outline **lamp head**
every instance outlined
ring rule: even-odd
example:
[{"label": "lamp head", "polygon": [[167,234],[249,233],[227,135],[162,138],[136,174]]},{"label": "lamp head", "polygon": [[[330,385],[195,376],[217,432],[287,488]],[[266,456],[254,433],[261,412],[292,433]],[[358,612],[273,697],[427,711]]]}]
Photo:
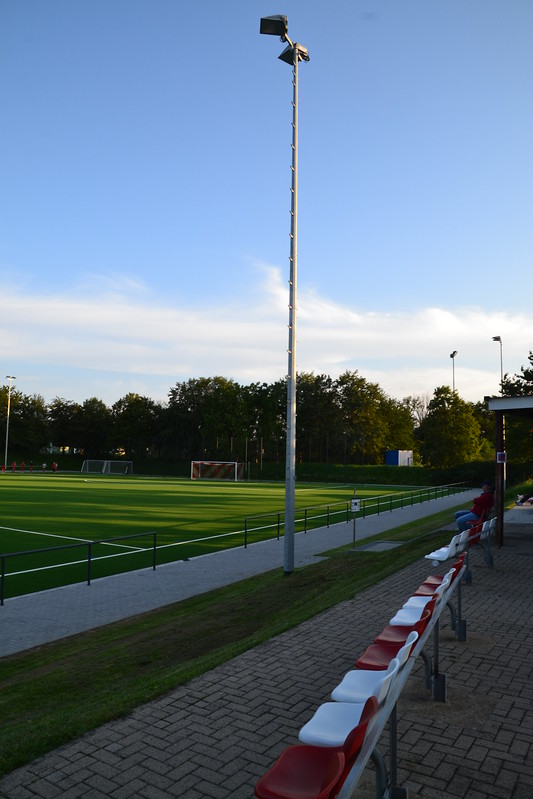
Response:
[{"label": "lamp head", "polygon": [[292,45],[287,46],[283,52],[277,57],[281,60],[290,65],[294,65],[294,54],[295,52],[299,61],[304,61],[308,62],[310,60],[307,48],[301,44],[295,43]]},{"label": "lamp head", "polygon": [[455,358],[455,357],[458,353],[459,352],[455,350],[450,354],[450,358]]},{"label": "lamp head", "polygon": [[499,336],[493,336],[492,339],[494,341],[500,342],[501,344],[501,337]]},{"label": "lamp head", "polygon": [[266,17],[262,17],[260,21],[260,33],[262,34],[279,36],[284,41],[288,30],[288,18],[284,15],[273,15]]}]

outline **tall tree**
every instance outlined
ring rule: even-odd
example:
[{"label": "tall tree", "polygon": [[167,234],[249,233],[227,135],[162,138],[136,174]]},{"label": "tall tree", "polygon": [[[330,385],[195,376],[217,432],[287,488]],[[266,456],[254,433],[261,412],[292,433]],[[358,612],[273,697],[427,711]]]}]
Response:
[{"label": "tall tree", "polygon": [[69,447],[75,447],[78,438],[77,433],[77,422],[81,408],[81,406],[77,403],[56,397],[48,407],[48,418],[51,442],[62,449]]},{"label": "tall tree", "polygon": [[76,447],[82,450],[87,458],[104,458],[110,455],[111,441],[111,429],[112,417],[110,409],[99,399],[94,397],[87,400],[76,409],[75,420]]},{"label": "tall tree", "polygon": [[475,416],[473,405],[464,401],[449,386],[442,386],[435,389],[433,397],[428,406],[428,413],[418,428],[417,435],[420,441],[420,451],[424,464],[433,467],[448,467],[477,460],[481,458],[481,427]]},{"label": "tall tree", "polygon": [[343,429],[338,431],[342,436],[350,458],[355,462],[383,463],[385,451],[389,446],[388,441],[388,427],[382,407],[385,396],[378,384],[369,382],[356,372],[347,371],[340,376],[335,384],[342,417]]},{"label": "tall tree", "polygon": [[113,438],[115,447],[125,452],[128,459],[143,458],[156,452],[161,418],[161,406],[149,398],[135,393],[129,393],[112,405],[113,425]]},{"label": "tall tree", "polygon": [[300,373],[297,377],[297,422],[296,426],[297,442],[297,456],[300,460],[307,461],[327,462],[329,453],[329,439],[342,422],[339,406],[336,400],[336,394],[333,380],[328,376],[323,374],[317,375],[310,373]]}]

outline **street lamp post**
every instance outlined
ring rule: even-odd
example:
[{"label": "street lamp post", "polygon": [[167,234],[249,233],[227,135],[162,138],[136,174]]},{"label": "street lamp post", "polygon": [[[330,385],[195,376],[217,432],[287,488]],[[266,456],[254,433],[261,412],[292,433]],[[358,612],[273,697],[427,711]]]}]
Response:
[{"label": "street lamp post", "polygon": [[283,14],[260,18],[260,33],[279,36],[288,45],[278,58],[293,66],[293,89],[292,156],[290,253],[289,299],[289,320],[287,394],[286,462],[285,485],[284,565],[284,574],[291,574],[294,569],[295,486],[296,440],[296,328],[297,316],[296,312],[297,294],[297,220],[298,198],[298,66],[300,61],[310,61],[307,48],[291,40],[288,35],[288,19]]},{"label": "street lamp post", "polygon": [[16,379],[16,376],[6,375],[6,379],[9,380],[7,409],[6,428],[5,446],[4,463],[5,468],[7,469],[8,448],[9,432],[10,408],[11,387],[12,381]]},{"label": "street lamp post", "polygon": [[[499,343],[500,347],[500,392],[503,397],[503,388],[504,373],[503,368],[503,344],[501,336],[493,336],[492,340]],[[503,413],[502,422],[502,437],[503,449],[505,453],[505,416]],[[503,466],[503,489],[505,492],[506,486],[506,463],[504,459]]]},{"label": "street lamp post", "polygon": [[503,366],[503,344],[501,336],[493,336],[492,341],[499,342],[500,348],[500,371],[501,381],[500,390],[503,397],[503,381],[504,377]]},{"label": "street lamp post", "polygon": [[452,359],[452,389],[455,394],[455,357],[456,357],[458,353],[459,352],[455,350],[450,354],[450,358]]}]

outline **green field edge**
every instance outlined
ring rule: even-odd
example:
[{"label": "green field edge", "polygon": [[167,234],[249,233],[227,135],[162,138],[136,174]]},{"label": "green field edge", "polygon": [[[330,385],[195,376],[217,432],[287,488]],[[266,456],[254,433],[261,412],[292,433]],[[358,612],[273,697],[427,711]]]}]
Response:
[{"label": "green field edge", "polygon": [[403,540],[402,545],[393,552],[365,553],[355,558],[346,546],[327,552],[327,559],[296,570],[289,578],[277,569],[157,610],[27,651],[0,659],[0,710],[2,717],[0,732],[0,772],[2,776],[61,745],[71,741],[105,723],[124,716],[140,705],[159,697],[223,663],[323,612],[406,567],[449,539],[450,531],[438,529],[441,524],[449,524],[454,511],[450,509],[407,525],[403,525],[366,540]]}]

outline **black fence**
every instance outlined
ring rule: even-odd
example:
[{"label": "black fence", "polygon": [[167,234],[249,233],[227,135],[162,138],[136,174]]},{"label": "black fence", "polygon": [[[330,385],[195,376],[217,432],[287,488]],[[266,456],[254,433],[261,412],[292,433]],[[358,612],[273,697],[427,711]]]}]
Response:
[{"label": "black fence", "polygon": [[[363,519],[368,516],[387,512],[463,492],[468,487],[462,482],[433,487],[419,488],[400,493],[388,494],[360,499],[360,510],[354,514],[351,509],[351,501],[345,501],[324,505],[315,506],[295,511],[295,532],[306,532],[311,529],[349,521],[354,518]],[[245,540],[244,546],[248,546],[248,536],[253,533],[275,530],[279,540],[284,525],[284,511],[275,513],[263,514],[246,517],[244,525]]]}]

